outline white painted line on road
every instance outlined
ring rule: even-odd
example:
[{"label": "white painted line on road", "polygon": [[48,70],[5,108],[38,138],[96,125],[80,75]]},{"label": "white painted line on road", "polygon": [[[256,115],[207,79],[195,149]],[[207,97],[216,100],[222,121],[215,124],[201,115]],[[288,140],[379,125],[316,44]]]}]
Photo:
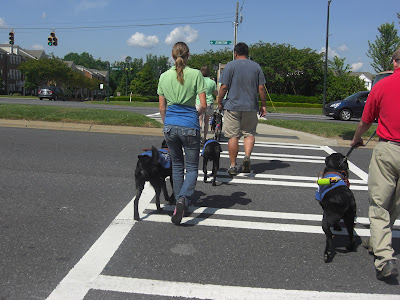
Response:
[{"label": "white painted line on road", "polygon": [[[277,156],[268,154],[265,154],[265,155],[261,157],[259,156],[251,156],[251,160],[275,160],[291,162],[297,162],[312,163],[316,163],[320,164],[324,163],[324,160],[310,159],[293,158],[289,158],[281,156]],[[229,155],[225,154],[220,154],[220,157],[225,158],[229,158]],[[237,159],[243,159],[244,157],[244,155],[239,155],[238,154]]]},{"label": "white painted line on road", "polygon": [[[239,173],[236,177],[252,178],[261,179],[278,179],[287,180],[302,181],[300,182],[306,181],[310,181],[314,183],[315,183],[315,187],[317,187],[316,182],[318,178],[317,176],[313,177],[306,176],[290,175],[286,175],[264,174],[258,174],[251,172],[253,173]],[[351,184],[367,184],[367,182],[363,180],[351,179],[350,180]],[[217,176],[228,176],[228,172],[219,171],[218,173],[217,171]],[[202,176],[204,175],[203,171],[199,171],[199,175]],[[208,176],[210,176],[210,172],[208,172]]]},{"label": "white painted line on road", "polygon": [[[85,254],[77,264],[70,271],[53,291],[47,299],[62,300],[72,299],[76,300],[84,298],[90,288],[90,283],[94,281],[100,274],[125,238],[135,223],[133,219],[133,200],[131,200],[112,222],[99,238]],[[139,203],[139,211],[142,212],[154,197],[155,193],[147,182]]]},{"label": "white painted line on road", "polygon": [[[183,217],[181,224],[201,226],[219,227],[240,229],[259,230],[269,231],[290,232],[304,233],[325,234],[323,231],[321,226],[311,225],[284,224],[278,223],[257,222],[230,220],[206,218],[193,217],[195,218],[187,217]],[[143,219],[144,221],[148,221],[164,223],[171,223],[171,219],[169,215],[148,214]],[[370,236],[370,229],[365,229],[355,228],[354,230],[358,236]],[[334,234],[341,235],[347,235],[347,231],[344,227],[342,231],[333,231]],[[392,238],[400,238],[400,231],[392,230]]]},{"label": "white painted line on road", "polygon": [[[322,215],[314,214],[287,213],[280,212],[266,211],[243,210],[237,209],[211,208],[213,207],[200,207],[192,206],[188,208],[190,213],[201,214],[203,213],[213,215],[223,215],[227,216],[248,217],[257,218],[274,219],[293,220],[302,221],[309,221],[322,222]],[[364,225],[369,225],[370,223],[368,218],[360,217],[356,217],[356,223]],[[165,204],[161,207],[166,211],[173,211],[175,206],[171,205]],[[147,209],[156,211],[156,207],[155,203],[150,203],[147,208]],[[400,220],[396,220],[394,224],[396,226],[400,226]]]},{"label": "white painted line on road", "polygon": [[[319,146],[315,145],[299,144],[282,143],[266,142],[262,142],[256,141],[255,147],[259,147],[276,148],[296,149],[315,150],[324,150]],[[220,144],[225,145],[227,145],[227,142],[220,142]],[[239,141],[239,145],[243,145],[243,141]],[[270,137],[273,138],[273,136]]]},{"label": "white painted line on road", "polygon": [[[317,186],[315,182],[314,183],[304,182],[297,182],[282,180],[283,181],[273,180],[263,180],[259,179],[255,180],[251,179],[244,179],[236,177],[231,178],[227,177],[217,177],[216,181],[219,182],[237,184],[242,184],[265,185],[280,186],[303,187],[308,187],[315,188],[315,190]],[[351,190],[361,190],[365,191],[369,188],[366,186],[351,185]],[[197,180],[199,181],[203,181],[203,177],[199,176]]]},{"label": "white painted line on road", "polygon": [[161,117],[160,113],[155,113],[146,115],[148,117],[160,117],[161,119]]},{"label": "white painted line on road", "polygon": [[[308,159],[321,160],[325,161],[325,157],[321,156],[311,156],[301,155],[283,154],[274,154],[270,153],[266,154],[267,153],[262,153],[252,152],[251,156],[253,159],[253,156],[261,156],[266,157],[264,156],[271,157],[276,157],[295,158],[299,158]],[[243,156],[246,154],[243,152],[238,152],[238,154]]]},{"label": "white painted line on road", "polygon": [[123,293],[142,294],[167,297],[175,297],[205,299],[227,299],[231,300],[264,299],[274,300],[291,299],[296,300],[301,299],[308,300],[312,299],[316,300],[359,299],[367,300],[386,299],[398,299],[399,295],[392,295],[388,294],[384,295],[378,294],[354,293],[312,291],[263,288],[232,286],[228,286],[205,284],[144,279],[100,275],[92,284],[92,288],[99,290],[119,292]]}]

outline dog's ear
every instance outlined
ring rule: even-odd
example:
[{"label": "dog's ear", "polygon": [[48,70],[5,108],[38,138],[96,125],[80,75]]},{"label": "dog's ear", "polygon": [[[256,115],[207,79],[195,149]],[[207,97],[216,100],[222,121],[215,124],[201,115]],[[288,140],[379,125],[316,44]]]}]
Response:
[{"label": "dog's ear", "polygon": [[168,146],[166,140],[164,139],[162,143],[161,149],[162,148],[168,148]]},{"label": "dog's ear", "polygon": [[152,146],[152,156],[150,160],[148,161],[151,162],[153,164],[155,164],[159,162],[159,154],[160,156],[158,149],[154,146]]}]

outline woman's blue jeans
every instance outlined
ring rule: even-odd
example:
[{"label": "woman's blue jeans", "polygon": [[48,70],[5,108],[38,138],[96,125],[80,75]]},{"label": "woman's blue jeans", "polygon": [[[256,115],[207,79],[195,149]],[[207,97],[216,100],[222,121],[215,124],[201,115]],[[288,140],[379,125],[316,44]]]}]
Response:
[{"label": "woman's blue jeans", "polygon": [[[163,130],[166,141],[168,145],[172,163],[173,185],[174,194],[176,199],[177,200],[183,197],[185,198],[185,205],[189,207],[194,192],[197,181],[199,160],[200,142],[200,130],[174,125],[165,125]],[[186,167],[186,175],[185,172],[185,165]]]}]

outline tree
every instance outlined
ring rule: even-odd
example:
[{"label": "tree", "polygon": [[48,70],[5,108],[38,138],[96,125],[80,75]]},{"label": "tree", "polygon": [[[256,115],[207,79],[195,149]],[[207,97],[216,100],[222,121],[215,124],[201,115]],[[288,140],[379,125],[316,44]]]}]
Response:
[{"label": "tree", "polygon": [[146,64],[148,64],[152,70],[153,73],[156,79],[157,78],[158,79],[162,73],[168,70],[171,66],[169,60],[169,58],[165,56],[156,56],[151,54],[147,54],[146,57]]},{"label": "tree", "polygon": [[345,64],[345,58],[340,58],[336,55],[335,55],[332,61],[328,61],[329,66],[331,70],[335,73],[335,75],[340,77],[346,75],[344,74],[348,74],[350,70],[350,66],[349,64]]},{"label": "tree", "polygon": [[380,36],[376,36],[376,40],[373,44],[368,40],[369,49],[366,55],[374,61],[371,64],[371,65],[377,73],[388,70],[392,70],[393,66],[391,61],[391,57],[393,53],[400,45],[400,39],[397,35],[397,29],[394,28],[394,22],[391,24],[387,23],[381,25],[378,29]]},{"label": "tree", "polygon": [[108,70],[109,62],[107,61],[102,61],[100,58],[96,60],[92,55],[86,52],[82,52],[81,54],[71,52],[65,55],[63,60],[66,61],[72,61],[77,65],[81,65],[87,68],[95,69],[100,70]]},{"label": "tree", "polygon": [[152,96],[157,94],[157,87],[158,81],[155,77],[150,65],[146,63],[141,71],[137,73],[136,78],[132,81],[130,86],[130,90],[136,94],[147,95],[148,95]]},{"label": "tree", "polygon": [[220,62],[221,64],[225,64],[232,60],[232,50],[226,47],[227,48],[217,51],[207,50],[202,54],[191,54],[188,61],[188,65],[193,68],[200,69],[203,65],[207,65],[211,72],[210,76],[216,78],[217,74],[215,70],[213,70],[213,66],[218,66]]},{"label": "tree", "polygon": [[348,73],[346,73],[341,76],[336,76],[331,69],[329,71],[327,86],[327,97],[328,103],[334,101],[338,100],[343,99],[357,92],[361,91],[366,90],[364,82],[358,77],[352,76]]},{"label": "tree", "polygon": [[72,71],[64,62],[57,58],[53,58],[49,59],[46,58],[38,60],[32,59],[25,61],[21,64],[19,68],[25,76],[26,86],[31,89],[50,84],[61,86],[71,74]]},{"label": "tree", "polygon": [[266,80],[266,85],[269,92],[277,94],[291,94],[298,95],[313,96],[322,92],[323,65],[322,54],[319,54],[315,51],[308,48],[302,49],[297,49],[288,44],[273,44],[260,42],[249,46],[249,54],[252,60],[256,61],[261,67],[264,73]]}]

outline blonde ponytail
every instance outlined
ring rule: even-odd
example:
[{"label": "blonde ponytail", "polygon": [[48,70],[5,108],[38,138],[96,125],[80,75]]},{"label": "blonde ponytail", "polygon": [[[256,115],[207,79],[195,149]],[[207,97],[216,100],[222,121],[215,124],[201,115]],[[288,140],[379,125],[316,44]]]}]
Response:
[{"label": "blonde ponytail", "polygon": [[183,71],[185,67],[185,58],[188,57],[189,53],[189,49],[187,45],[183,42],[176,42],[172,49],[172,56],[175,61],[176,70],[177,74],[177,79],[183,86],[184,80],[183,75]]}]

